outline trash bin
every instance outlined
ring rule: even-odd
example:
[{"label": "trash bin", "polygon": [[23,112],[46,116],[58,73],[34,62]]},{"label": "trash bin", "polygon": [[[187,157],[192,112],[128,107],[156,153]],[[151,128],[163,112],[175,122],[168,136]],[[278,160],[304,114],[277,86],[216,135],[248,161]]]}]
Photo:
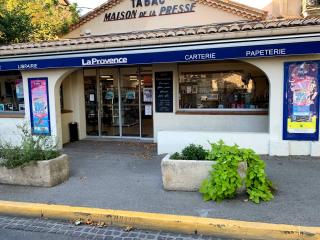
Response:
[{"label": "trash bin", "polygon": [[70,123],[69,122],[69,126],[70,142],[80,141],[79,140],[78,125],[78,123],[74,122]]}]

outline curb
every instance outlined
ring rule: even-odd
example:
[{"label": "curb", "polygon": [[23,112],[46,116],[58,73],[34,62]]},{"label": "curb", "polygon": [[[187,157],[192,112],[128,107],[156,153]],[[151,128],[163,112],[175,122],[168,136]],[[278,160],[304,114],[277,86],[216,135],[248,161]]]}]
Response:
[{"label": "curb", "polygon": [[137,212],[112,210],[92,208],[77,207],[58,205],[52,205],[31,203],[0,201],[0,214],[30,217],[69,220],[81,219],[85,220],[89,219],[96,222],[103,222],[109,225],[124,227],[128,226],[150,230],[160,230],[177,232],[189,234],[199,234],[242,239],[275,239],[292,240],[303,239],[311,240],[320,239],[320,227],[306,227],[289,225],[260,223],[229,220],[172,215]]}]

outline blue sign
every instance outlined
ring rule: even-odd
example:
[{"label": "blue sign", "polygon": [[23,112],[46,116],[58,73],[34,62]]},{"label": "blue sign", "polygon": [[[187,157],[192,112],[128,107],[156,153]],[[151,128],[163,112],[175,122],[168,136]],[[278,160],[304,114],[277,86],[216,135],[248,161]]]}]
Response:
[{"label": "blue sign", "polygon": [[320,70],[319,72],[320,62],[308,61],[303,62],[299,62],[285,63],[284,99],[283,137],[284,140],[319,141],[319,90]]},{"label": "blue sign", "polygon": [[190,47],[179,48],[179,47],[131,50],[125,51],[120,49],[121,53],[116,51],[101,53],[97,53],[84,56],[83,54],[66,55],[58,55],[46,57],[40,56],[35,60],[28,60],[28,57],[18,60],[7,59],[0,62],[0,70],[32,70],[37,69],[60,68],[83,67],[111,66],[122,65],[145,64],[159,63],[186,62],[212,61],[216,60],[233,59],[258,58],[295,55],[312,54],[320,54],[320,41],[312,42],[286,43],[278,44],[247,46],[242,46],[218,48],[214,48],[214,45],[198,45]]}]

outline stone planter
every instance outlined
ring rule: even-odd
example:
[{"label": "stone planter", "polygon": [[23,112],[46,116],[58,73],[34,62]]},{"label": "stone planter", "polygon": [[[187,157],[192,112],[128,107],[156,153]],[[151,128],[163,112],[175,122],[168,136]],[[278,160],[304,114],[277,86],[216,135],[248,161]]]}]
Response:
[{"label": "stone planter", "polygon": [[[163,185],[165,190],[178,191],[198,191],[203,180],[209,176],[209,172],[212,170],[212,165],[217,164],[212,161],[186,160],[171,160],[169,154],[162,160],[161,165]],[[245,162],[241,162],[239,165],[238,171],[241,178],[244,179],[246,175],[247,169],[247,165]],[[245,190],[245,185],[237,191],[241,192]]]},{"label": "stone planter", "polygon": [[69,176],[69,160],[67,155],[63,154],[57,158],[51,160],[30,162],[30,163],[24,166],[19,167],[12,169],[8,169],[5,167],[0,167],[0,183],[5,184],[20,185],[29,186],[48,187],[52,187],[68,180]]}]

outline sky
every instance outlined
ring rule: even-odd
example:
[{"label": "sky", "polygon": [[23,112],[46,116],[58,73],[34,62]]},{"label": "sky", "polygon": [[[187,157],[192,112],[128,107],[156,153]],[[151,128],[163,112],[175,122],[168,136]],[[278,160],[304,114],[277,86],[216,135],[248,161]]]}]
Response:
[{"label": "sky", "polygon": [[[94,8],[107,1],[108,0],[70,0],[70,2],[75,3],[77,3],[79,7],[84,7],[82,13],[82,14],[93,9]],[[273,0],[258,0],[260,1],[254,0],[256,1],[250,0],[233,0],[235,1],[244,4],[254,7],[258,8],[262,8],[268,5]]]}]

